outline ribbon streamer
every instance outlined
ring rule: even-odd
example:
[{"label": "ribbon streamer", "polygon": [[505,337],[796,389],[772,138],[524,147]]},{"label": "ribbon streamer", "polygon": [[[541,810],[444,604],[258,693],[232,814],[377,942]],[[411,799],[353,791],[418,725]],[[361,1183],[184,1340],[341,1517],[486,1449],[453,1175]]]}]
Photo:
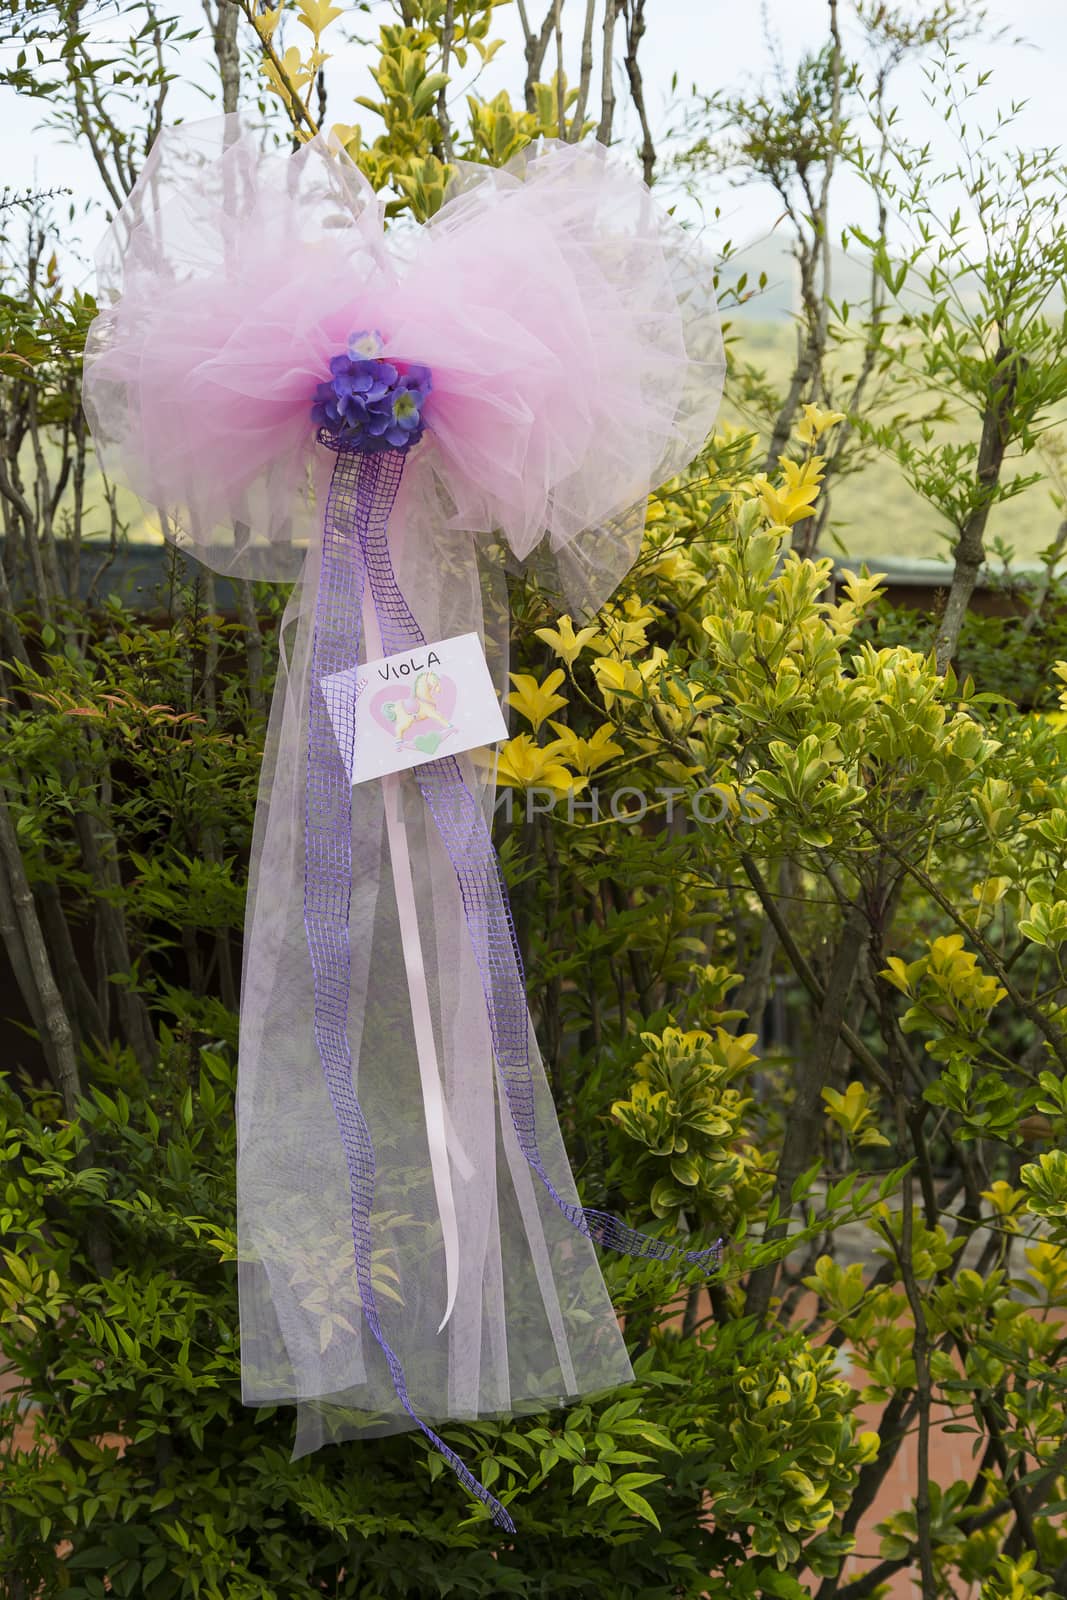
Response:
[{"label": "ribbon streamer", "polygon": [[472,1169],[459,1147],[442,1092],[418,921],[418,908],[413,884],[406,828],[400,811],[401,789],[397,774],[382,778],[390,853],[424,1105],[428,1146],[435,1195],[441,1224],[446,1268],[446,1309],[436,1332],[441,1333],[452,1315],[458,1290],[460,1242],[455,1198],[451,1178],[452,1160],[463,1175],[470,1177]]},{"label": "ribbon streamer", "polygon": [[383,1332],[373,1280],[370,1225],[375,1173],[374,1147],[355,1089],[347,1029],[351,958],[348,921],[351,896],[351,788],[345,764],[354,750],[354,712],[350,705],[335,705],[332,721],[322,680],[357,664],[368,546],[384,544],[386,525],[400,482],[405,457],[393,451],[369,455],[339,448],[324,514],[322,565],[312,649],[312,690],[309,717],[306,804],[305,924],[314,980],[315,1004],[314,1033],[348,1169],[355,1268],[364,1317],[387,1362],[399,1403],[472,1494],[489,1506],[494,1524],[511,1533],[516,1527],[506,1510],[411,1405],[403,1368]]},{"label": "ribbon streamer", "polygon": [[[460,1263],[460,1237],[452,1175],[453,1165],[466,1182],[473,1174],[473,1167],[455,1131],[442,1090],[416,897],[412,877],[409,843],[402,808],[402,778],[393,772],[382,779],[386,828],[420,1078],[422,1086],[431,1174],[441,1224],[446,1268],[446,1306],[436,1332],[441,1333],[451,1317],[459,1285]],[[377,618],[364,593],[363,624],[368,658],[383,655]]]},{"label": "ribbon streamer", "polygon": [[[388,521],[400,484],[406,453],[398,449],[364,455],[321,433],[320,441],[338,452],[325,511],[322,566],[315,618],[308,750],[305,919],[315,985],[315,1035],[345,1155],[352,1197],[352,1230],[357,1280],[368,1324],[388,1363],[399,1402],[474,1495],[486,1502],[499,1526],[513,1527],[504,1509],[411,1406],[401,1364],[384,1337],[376,1303],[371,1266],[370,1218],[374,1183],[374,1147],[354,1090],[347,1032],[350,961],[348,914],[351,896],[351,792],[346,770],[354,763],[354,705],[324,679],[357,666],[365,587],[369,585],[382,650],[389,655],[427,643],[397,583],[388,545]],[[566,1220],[596,1243],[626,1254],[712,1270],[721,1261],[721,1240],[703,1250],[687,1250],[627,1226],[614,1215],[565,1201],[554,1185],[538,1147],[523,965],[500,866],[486,822],[453,755],[419,765],[413,773],[457,876],[468,930],[480,973],[499,1079],[521,1152]],[[435,1177],[448,1269],[448,1302],[440,1333],[453,1309],[456,1282],[455,1213],[448,1176],[439,1176],[444,1132],[439,1081],[427,1088],[426,1033],[430,1019],[415,1016],[431,1155],[437,1151]],[[414,910],[406,852],[393,850],[400,910]],[[418,1011],[418,980],[412,985],[413,1003]]]}]

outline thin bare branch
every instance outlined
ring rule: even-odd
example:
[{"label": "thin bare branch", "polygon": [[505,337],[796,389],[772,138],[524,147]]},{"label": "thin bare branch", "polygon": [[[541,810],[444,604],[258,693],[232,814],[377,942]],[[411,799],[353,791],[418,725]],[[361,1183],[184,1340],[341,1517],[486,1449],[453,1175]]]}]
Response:
[{"label": "thin bare branch", "polygon": [[563,52],[563,41],[561,16],[563,0],[554,0],[554,33],[556,49],[556,95],[557,117],[557,135],[561,140],[566,138],[565,117],[565,78]]},{"label": "thin bare branch", "polygon": [[592,36],[596,10],[596,0],[587,0],[583,29],[580,62],[580,73],[577,98],[575,103],[568,135],[570,142],[576,142],[580,136],[582,125],[585,117],[592,77],[593,63]]},{"label": "thin bare branch", "polygon": [[524,84],[524,98],[526,110],[532,112],[536,110],[535,85],[540,81],[545,57],[552,34],[555,17],[555,0],[551,0],[547,12],[539,30],[534,30],[530,24],[524,0],[517,0],[517,9],[523,31],[526,72]]},{"label": "thin bare branch", "polygon": [[606,0],[603,27],[603,50],[601,92],[601,117],[597,135],[600,142],[607,145],[610,141],[614,117],[615,99],[613,68],[614,33],[617,16],[618,0]]},{"label": "thin bare branch", "polygon": [[48,1063],[62,1096],[66,1115],[73,1118],[82,1091],[73,1033],[53,971],[4,790],[0,785],[0,922],[24,996],[40,1034]]},{"label": "thin bare branch", "polygon": [[642,132],[641,157],[644,180],[649,186],[653,182],[656,154],[644,97],[643,77],[638,57],[639,48],[645,32],[645,0],[623,0],[626,6],[625,65],[632,99],[637,112]]},{"label": "thin bare branch", "polygon": [[[451,162],[453,158],[453,146],[451,120],[447,102],[447,84],[441,86],[437,99],[437,119],[440,130],[442,154],[445,162]],[[447,0],[441,35],[441,73],[448,76],[452,49],[455,33],[455,0]]]},{"label": "thin bare branch", "polygon": [[[822,1093],[835,1045],[842,1032],[848,1001],[869,929],[863,906],[852,906],[838,939],[822,1004],[817,1017],[810,1054],[804,1070],[797,1074],[796,1091],[787,1122],[778,1164],[774,1194],[778,1204],[778,1221],[766,1228],[763,1237],[765,1244],[785,1236],[793,1203],[792,1187],[819,1151],[821,1127]],[[755,1269],[746,1289],[745,1314],[762,1318],[768,1307],[778,1271],[777,1262]]]}]

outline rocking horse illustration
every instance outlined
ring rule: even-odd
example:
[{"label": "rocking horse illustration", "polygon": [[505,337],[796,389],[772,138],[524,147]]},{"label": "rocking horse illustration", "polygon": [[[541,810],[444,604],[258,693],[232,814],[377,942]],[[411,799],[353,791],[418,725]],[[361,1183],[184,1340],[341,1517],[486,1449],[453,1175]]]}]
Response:
[{"label": "rocking horse illustration", "polygon": [[381,707],[385,717],[394,725],[397,750],[404,750],[407,733],[420,723],[428,721],[437,724],[442,731],[438,736],[439,742],[455,731],[455,727],[437,708],[434,703],[440,690],[441,680],[435,672],[427,671],[420,674],[414,682],[412,693],[408,698],[388,701]]}]

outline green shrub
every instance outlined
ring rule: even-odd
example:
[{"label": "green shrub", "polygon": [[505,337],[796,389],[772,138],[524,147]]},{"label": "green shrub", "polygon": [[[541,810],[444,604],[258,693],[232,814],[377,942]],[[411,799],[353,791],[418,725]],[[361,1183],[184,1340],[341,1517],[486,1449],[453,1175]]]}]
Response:
[{"label": "green shrub", "polygon": [[[640,1387],[567,1412],[448,1432],[488,1483],[507,1490],[521,1532],[509,1540],[468,1512],[448,1472],[415,1434],[331,1448],[292,1463],[292,1410],[241,1407],[233,1236],[232,1025],[224,1013],[182,997],[182,1028],[163,1031],[159,1071],[146,1078],[127,1055],[102,1064],[78,1125],[64,1121],[55,1095],[2,1090],[0,1113],[5,1185],[0,1221],[6,1244],[0,1283],[0,1348],[22,1379],[34,1443],[8,1460],[0,1522],[0,1566],[9,1593],[99,1597],[108,1592],[151,1600],[243,1600],[247,1597],[596,1594],[619,1599],[703,1594],[716,1570],[732,1592],[801,1595],[794,1571],[802,1547],[816,1570],[832,1569],[840,1545],[826,1524],[847,1498],[870,1443],[854,1441],[848,1388],[798,1331],[783,1339],[736,1322],[713,1338],[658,1334],[638,1363]],[[19,1397],[5,1408],[13,1426]]]}]

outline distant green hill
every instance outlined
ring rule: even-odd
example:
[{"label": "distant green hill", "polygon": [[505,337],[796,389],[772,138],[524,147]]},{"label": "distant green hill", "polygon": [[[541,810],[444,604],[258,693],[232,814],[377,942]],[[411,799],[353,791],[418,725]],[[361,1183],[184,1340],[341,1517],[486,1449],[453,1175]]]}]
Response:
[{"label": "distant green hill", "polygon": [[[826,541],[825,554],[837,554],[840,548],[856,556],[943,557],[950,553],[949,528],[911,488],[891,460],[877,458],[859,472],[838,482],[833,489],[831,528],[834,538]],[[723,319],[730,323],[730,366],[747,365],[764,370],[775,393],[784,393],[795,354],[795,331],[788,317],[758,319],[752,315],[737,316],[727,307]],[[993,511],[987,544],[996,536],[1015,547],[1017,561],[1030,564],[1054,537],[1061,517],[1051,498],[1049,483],[1043,481]],[[753,427],[757,419],[739,409],[736,386],[728,380],[722,417],[735,424]],[[945,435],[962,441],[977,434],[959,426],[945,430]],[[1026,462],[1026,472],[1039,469],[1041,462],[1033,456]],[[1009,465],[1013,477],[1023,469],[1019,461]]]}]

